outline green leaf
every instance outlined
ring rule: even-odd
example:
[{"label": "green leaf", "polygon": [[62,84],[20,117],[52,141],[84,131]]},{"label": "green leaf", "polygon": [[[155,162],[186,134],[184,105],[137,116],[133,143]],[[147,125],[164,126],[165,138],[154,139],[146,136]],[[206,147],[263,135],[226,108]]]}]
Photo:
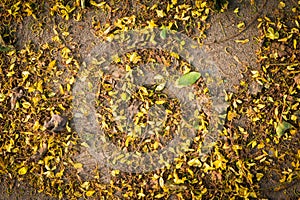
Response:
[{"label": "green leaf", "polygon": [[4,46],[0,45],[0,52],[6,52],[11,50],[11,48]]},{"label": "green leaf", "polygon": [[281,137],[285,132],[287,130],[293,127],[293,125],[285,121],[282,121],[282,122],[278,124],[276,128],[276,132],[277,136]]},{"label": "green leaf", "polygon": [[4,101],[6,97],[5,95],[6,94],[0,93],[0,102]]},{"label": "green leaf", "polygon": [[162,39],[166,39],[167,32],[167,28],[164,26],[163,25],[161,32],[160,31],[160,36]]},{"label": "green leaf", "polygon": [[193,84],[200,78],[201,74],[198,72],[190,72],[185,74],[177,80],[177,84],[180,86],[188,86]]}]

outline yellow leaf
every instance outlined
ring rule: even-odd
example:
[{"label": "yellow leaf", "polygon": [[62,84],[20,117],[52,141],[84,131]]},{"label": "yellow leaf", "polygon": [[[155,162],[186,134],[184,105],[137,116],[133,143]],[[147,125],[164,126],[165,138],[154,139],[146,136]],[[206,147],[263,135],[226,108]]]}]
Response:
[{"label": "yellow leaf", "polygon": [[126,139],[125,143],[125,147],[128,147],[131,141],[132,141],[132,137],[130,136],[129,135]]},{"label": "yellow leaf", "polygon": [[119,174],[121,172],[118,170],[112,170],[111,173],[114,177],[115,176]]},{"label": "yellow leaf", "polygon": [[160,105],[165,103],[167,101],[163,100],[157,100],[159,101],[155,101],[155,105],[156,104]]},{"label": "yellow leaf", "polygon": [[157,14],[157,16],[161,18],[165,16],[166,16],[166,15],[163,10],[156,10]]},{"label": "yellow leaf", "polygon": [[221,160],[217,160],[213,162],[213,165],[217,168],[215,169],[221,168],[223,164]]},{"label": "yellow leaf", "polygon": [[142,86],[140,86],[139,89],[142,93],[144,95],[148,95],[148,93],[147,88],[146,88]]},{"label": "yellow leaf", "polygon": [[27,79],[30,73],[31,72],[25,71],[23,71],[22,74],[23,78],[23,82]]},{"label": "yellow leaf", "polygon": [[187,170],[189,174],[193,177],[194,177],[194,173],[189,167]]},{"label": "yellow leaf", "polygon": [[88,148],[90,148],[90,146],[85,142],[83,142],[82,141],[81,146]]},{"label": "yellow leaf", "polygon": [[257,173],[256,176],[256,178],[259,182],[261,179],[261,178],[265,175],[261,173]]},{"label": "yellow leaf", "polygon": [[57,35],[53,37],[52,36],[52,41],[56,42],[61,43],[61,41],[58,35]]},{"label": "yellow leaf", "polygon": [[193,159],[189,161],[188,160],[188,165],[191,166],[196,166],[201,167],[202,165],[198,158],[195,158]]},{"label": "yellow leaf", "polygon": [[76,163],[72,166],[74,166],[74,168],[79,169],[83,167],[84,166],[80,163]]},{"label": "yellow leaf", "polygon": [[235,40],[236,44],[237,43],[245,44],[249,42],[249,39],[245,39],[243,40]]},{"label": "yellow leaf", "polygon": [[234,118],[238,116],[236,112],[234,111],[228,111],[227,117],[228,121],[232,121]]},{"label": "yellow leaf", "polygon": [[71,57],[66,60],[66,64],[70,64],[72,62],[73,58],[74,57]]},{"label": "yellow leaf", "polygon": [[62,106],[64,105],[60,104],[62,103],[58,104],[59,108],[63,109],[61,110],[66,110],[66,108]]},{"label": "yellow leaf", "polygon": [[5,75],[9,77],[10,77],[14,75],[16,73],[13,71],[9,72]]},{"label": "yellow leaf", "polygon": [[165,196],[166,195],[162,193],[160,194],[156,194],[158,195],[154,196],[154,198],[158,198],[159,199]]},{"label": "yellow leaf", "polygon": [[295,39],[293,39],[293,46],[295,50],[297,47],[297,40]]},{"label": "yellow leaf", "polygon": [[147,21],[149,29],[150,28],[151,29],[158,26],[157,25],[156,23],[155,25],[155,21],[154,23],[153,18],[151,21]]},{"label": "yellow leaf", "polygon": [[200,4],[202,5],[199,7],[203,8],[206,7],[207,3],[208,2],[204,2]]},{"label": "yellow leaf", "polygon": [[14,141],[11,137],[10,142],[8,145],[5,145],[5,148],[7,152],[11,152],[12,149],[14,145]]},{"label": "yellow leaf", "polygon": [[88,189],[90,185],[91,184],[87,181],[86,180],[83,184],[82,183],[80,187],[86,190],[88,190]]},{"label": "yellow leaf", "polygon": [[34,106],[36,106],[38,103],[40,99],[39,97],[33,97],[32,100]]},{"label": "yellow leaf", "polygon": [[35,131],[38,130],[40,126],[39,121],[36,121],[33,127],[34,132]]},{"label": "yellow leaf", "polygon": [[98,3],[94,2],[96,1],[91,0],[90,3],[92,5],[99,8],[103,8],[103,6],[107,3],[105,1]]},{"label": "yellow leaf", "polygon": [[55,177],[58,178],[62,177],[64,172],[64,169],[60,171],[61,172],[56,173]]},{"label": "yellow leaf", "polygon": [[278,6],[279,9],[283,9],[285,7],[285,3],[284,2],[280,2]]},{"label": "yellow leaf", "polygon": [[151,10],[155,10],[153,9],[157,8],[157,4],[155,4],[149,9]]},{"label": "yellow leaf", "polygon": [[43,84],[43,80],[40,80],[37,85],[37,90],[41,92],[42,93],[43,93],[43,89],[42,84]]},{"label": "yellow leaf", "polygon": [[235,14],[238,14],[239,12],[239,8],[237,7],[234,11]]},{"label": "yellow leaf", "polygon": [[131,70],[131,67],[128,65],[126,65],[126,69],[125,69],[127,72]]},{"label": "yellow leaf", "polygon": [[265,147],[264,143],[262,142],[256,147],[259,149],[261,149]]},{"label": "yellow leaf", "polygon": [[159,184],[161,188],[164,188],[164,181],[162,177],[160,177],[159,180]]},{"label": "yellow leaf", "polygon": [[20,175],[23,175],[27,173],[28,168],[25,166],[21,168],[18,170],[18,174]]},{"label": "yellow leaf", "polygon": [[71,126],[70,128],[68,123],[67,122],[66,128],[69,133],[71,132]]},{"label": "yellow leaf", "polygon": [[251,145],[253,149],[257,144],[257,142],[255,140],[251,142]]},{"label": "yellow leaf", "polygon": [[256,106],[260,109],[262,109],[266,106],[263,104],[259,104]]},{"label": "yellow leaf", "polygon": [[63,58],[68,59],[69,57],[69,55],[68,55],[71,51],[69,48],[65,47],[64,47],[61,52]]},{"label": "yellow leaf", "polygon": [[70,33],[66,31],[65,30],[62,34],[62,35],[67,37],[67,35],[68,37]]},{"label": "yellow leaf", "polygon": [[74,192],[74,196],[79,197],[83,196],[82,195],[80,192],[76,191]]},{"label": "yellow leaf", "polygon": [[47,70],[48,72],[52,71],[53,68],[56,64],[56,60],[54,60],[50,62],[47,68]]},{"label": "yellow leaf", "polygon": [[170,56],[174,57],[178,59],[179,59],[179,55],[175,52],[170,52]]},{"label": "yellow leaf", "polygon": [[158,149],[159,145],[159,142],[155,141],[153,145],[153,147],[155,150]]},{"label": "yellow leaf", "polygon": [[131,54],[129,58],[131,62],[135,64],[141,60],[141,57],[135,52]]},{"label": "yellow leaf", "polygon": [[259,160],[263,159],[266,155],[267,154],[263,154],[254,158],[255,160]]},{"label": "yellow leaf", "polygon": [[106,41],[110,42],[114,39],[115,35],[114,34],[110,34],[106,37]]},{"label": "yellow leaf", "polygon": [[28,87],[28,92],[30,93],[35,91],[35,88],[33,87]]},{"label": "yellow leaf", "polygon": [[127,99],[127,95],[124,91],[122,94],[121,92],[121,99],[124,101],[128,100]]},{"label": "yellow leaf", "polygon": [[69,84],[72,85],[75,81],[75,80],[74,76],[71,76],[69,80]]},{"label": "yellow leaf", "polygon": [[50,98],[55,96],[56,93],[52,92],[51,91],[48,95],[49,98],[50,96]]},{"label": "yellow leaf", "polygon": [[1,93],[0,94],[0,102],[3,102],[5,100],[6,96],[5,94]]},{"label": "yellow leaf", "polygon": [[71,88],[70,84],[67,84],[67,91],[70,92]]},{"label": "yellow leaf", "polygon": [[141,192],[137,194],[140,200],[141,197],[142,198],[146,196],[143,192],[141,188]]},{"label": "yellow leaf", "polygon": [[212,167],[206,163],[204,163],[204,170],[203,170],[205,173],[211,170],[214,170],[216,168]]},{"label": "yellow leaf", "polygon": [[175,184],[183,184],[185,182],[186,178],[187,177],[183,177],[182,179],[179,178],[177,173],[176,170],[176,169],[173,171],[173,175],[174,179],[173,179]]},{"label": "yellow leaf", "polygon": [[32,105],[28,102],[23,102],[22,104],[23,108],[27,109]]},{"label": "yellow leaf", "polygon": [[245,23],[243,22],[239,22],[241,23],[237,24],[237,26],[240,30],[241,29],[245,28]]},{"label": "yellow leaf", "polygon": [[90,190],[86,192],[86,196],[88,197],[92,196],[95,192],[94,190]]},{"label": "yellow leaf", "polygon": [[63,96],[65,92],[63,87],[60,83],[59,88],[60,92]]}]

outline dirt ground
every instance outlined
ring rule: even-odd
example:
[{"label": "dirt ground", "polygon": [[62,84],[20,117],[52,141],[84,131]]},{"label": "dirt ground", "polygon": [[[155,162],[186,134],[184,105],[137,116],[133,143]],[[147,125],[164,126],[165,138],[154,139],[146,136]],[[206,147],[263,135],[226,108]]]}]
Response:
[{"label": "dirt ground", "polygon": [[[207,39],[205,39],[203,49],[213,58],[216,65],[220,70],[221,75],[226,81],[226,89],[235,92],[235,85],[239,84],[240,80],[244,77],[243,73],[247,67],[254,70],[259,68],[256,58],[256,50],[262,45],[255,39],[258,34],[256,26],[258,25],[257,18],[267,15],[271,16],[278,3],[277,1],[267,2],[258,0],[255,6],[250,5],[249,1],[234,0],[229,2],[228,9],[223,13],[215,13],[209,20],[211,26],[207,32]],[[28,186],[24,182],[12,181],[7,177],[1,177],[0,194],[0,199],[21,199],[25,200],[34,199],[55,199],[43,194],[38,193],[35,189]],[[98,43],[96,37],[91,33],[90,28],[91,27],[90,20],[84,20],[76,24],[70,21],[70,31],[74,41],[80,45],[80,55],[77,55],[81,61],[87,56],[92,47]],[[50,40],[53,35],[52,24],[56,19],[46,19],[49,25],[43,31],[43,33],[38,36],[31,31],[29,27],[33,23],[30,18],[25,18],[23,24],[18,28],[17,37],[17,48],[23,47],[25,41],[31,40],[37,44],[43,43]],[[267,189],[271,186],[280,182],[270,171],[270,175],[265,177],[261,185],[262,190],[264,190],[262,198],[275,199],[287,199],[293,195],[294,191],[300,191],[300,183],[297,182],[285,187],[287,189],[276,192]],[[89,165],[91,169],[97,165],[97,161],[92,158],[86,151],[74,158],[85,165],[84,170],[82,173],[88,180],[90,175]],[[254,81],[250,83],[251,94],[258,94],[261,90],[259,85]],[[243,20],[247,27],[245,31],[240,32],[236,25]],[[248,39],[250,41],[244,44],[235,42],[238,40],[243,40]],[[109,174],[109,169],[102,169],[102,174]],[[233,12],[238,6],[240,11],[238,15]],[[101,13],[87,13],[91,16],[98,14],[101,19]],[[110,177],[106,176],[102,181],[109,182]],[[295,2],[290,1],[291,5]],[[238,123],[247,123],[242,121]]]}]

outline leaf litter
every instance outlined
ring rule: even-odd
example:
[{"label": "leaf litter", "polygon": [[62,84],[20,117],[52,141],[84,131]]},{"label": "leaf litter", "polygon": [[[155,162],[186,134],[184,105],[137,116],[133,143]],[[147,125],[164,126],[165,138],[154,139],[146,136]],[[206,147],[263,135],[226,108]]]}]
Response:
[{"label": "leaf litter", "polygon": [[[287,186],[294,189],[289,198],[297,197],[299,190],[299,170],[300,166],[299,135],[300,116],[299,111],[299,74],[299,3],[291,7],[289,13],[284,12],[285,2],[279,2],[276,18],[265,16],[258,17],[258,28],[262,45],[257,52],[257,57],[262,69],[244,72],[248,76],[262,86],[262,91],[255,94],[249,93],[249,84],[245,81],[241,81],[236,93],[227,92],[226,99],[230,104],[226,118],[225,128],[222,132],[222,139],[216,143],[212,151],[205,160],[200,160],[198,152],[201,147],[202,136],[208,122],[206,114],[200,111],[198,116],[203,123],[186,154],[178,156],[174,163],[156,171],[143,174],[132,174],[111,170],[110,182],[101,182],[101,175],[96,164],[93,170],[93,176],[86,180],[80,175],[85,166],[73,159],[87,144],[80,140],[67,119],[71,119],[72,86],[80,66],[79,44],[72,41],[72,34],[65,26],[71,21],[88,21],[87,12],[101,12],[108,16],[103,22],[94,15],[91,24],[91,32],[100,40],[110,40],[118,33],[136,28],[155,27],[161,28],[160,37],[165,38],[167,29],[179,31],[198,41],[201,46],[205,37],[205,32],[209,27],[205,20],[215,12],[213,3],[208,1],[183,1],[151,2],[142,0],[137,2],[119,1],[51,1],[42,3],[34,0],[22,1],[5,1],[0,4],[1,27],[0,32],[0,71],[1,134],[0,141],[0,174],[28,183],[38,191],[54,197],[76,199],[82,198],[157,199],[175,198],[180,199],[243,198],[247,199],[269,196],[273,193],[287,190]],[[146,109],[148,104],[162,105],[173,111],[165,125],[164,140],[152,139],[148,141],[116,134],[110,130],[114,128],[111,118],[111,111],[104,108],[98,112],[106,113],[107,118],[99,123],[107,126],[108,134],[111,140],[134,150],[146,151],[155,150],[172,138],[167,127],[175,129],[176,120],[180,119],[176,100],[162,95],[164,87],[162,82],[153,87],[145,87],[137,89],[131,98],[135,113],[131,114],[135,123],[142,126],[147,120]],[[48,17],[54,17],[58,23],[51,24],[55,36],[48,42],[37,45],[30,41],[26,41],[24,46],[15,48],[17,24],[29,16],[36,22],[31,27],[37,35],[46,30],[42,12],[46,10]],[[174,58],[169,53],[145,50],[144,54],[133,52],[118,63],[123,72],[135,67],[146,58],[168,65]],[[192,71],[192,65],[185,69],[185,62],[177,58],[179,63],[178,68],[182,75],[179,81],[183,86],[190,85],[197,89],[193,95],[204,96],[208,92],[198,73]],[[108,77],[103,80],[101,98],[109,98],[113,86]],[[266,179],[273,180],[270,176],[276,172],[278,178],[276,183],[265,189]],[[243,30],[249,27],[242,22],[237,26]],[[49,129],[60,134],[48,134],[45,129]],[[246,118],[247,124],[240,124],[239,120]],[[248,43],[246,39],[236,41],[240,43]],[[134,98],[142,102],[135,105]],[[237,7],[233,13],[240,14]],[[217,8],[221,5],[218,0]]]}]

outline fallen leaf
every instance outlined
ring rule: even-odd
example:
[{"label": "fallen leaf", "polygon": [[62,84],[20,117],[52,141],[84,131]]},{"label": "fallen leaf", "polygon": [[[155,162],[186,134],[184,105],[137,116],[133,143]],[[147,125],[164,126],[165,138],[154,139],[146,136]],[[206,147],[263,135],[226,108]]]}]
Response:
[{"label": "fallen leaf", "polygon": [[282,121],[282,122],[278,124],[276,128],[276,132],[277,136],[281,137],[285,132],[287,130],[293,127],[293,125],[285,121]]},{"label": "fallen leaf", "polygon": [[201,74],[198,72],[190,72],[186,74],[185,74],[177,80],[178,85],[181,86],[188,86],[193,84],[200,78]]},{"label": "fallen leaf", "polygon": [[25,166],[21,168],[18,170],[18,174],[20,175],[23,175],[27,173],[28,168]]}]

